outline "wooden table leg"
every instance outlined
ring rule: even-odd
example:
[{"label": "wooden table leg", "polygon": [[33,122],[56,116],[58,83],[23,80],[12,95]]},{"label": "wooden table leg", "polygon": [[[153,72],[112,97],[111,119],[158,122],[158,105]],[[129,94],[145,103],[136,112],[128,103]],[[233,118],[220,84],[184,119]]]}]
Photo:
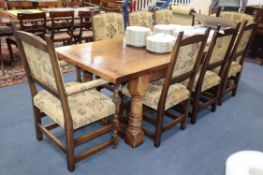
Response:
[{"label": "wooden table leg", "polygon": [[143,143],[144,139],[144,133],[142,129],[142,122],[143,102],[143,98],[148,88],[149,82],[149,77],[147,76],[144,76],[133,79],[128,82],[128,86],[129,92],[131,96],[131,111],[129,117],[129,125],[126,131],[126,143],[130,145],[130,146],[134,148],[138,146]]}]

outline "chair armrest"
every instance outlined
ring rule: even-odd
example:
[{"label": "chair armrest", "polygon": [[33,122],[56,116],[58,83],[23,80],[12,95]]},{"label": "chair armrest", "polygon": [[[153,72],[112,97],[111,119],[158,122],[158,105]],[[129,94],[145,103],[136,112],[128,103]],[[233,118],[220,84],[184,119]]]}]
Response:
[{"label": "chair armrest", "polygon": [[83,83],[81,83],[68,87],[66,87],[65,91],[68,96],[81,92],[94,88],[100,86],[104,85],[109,83],[109,82],[103,79],[97,79],[95,80]]}]

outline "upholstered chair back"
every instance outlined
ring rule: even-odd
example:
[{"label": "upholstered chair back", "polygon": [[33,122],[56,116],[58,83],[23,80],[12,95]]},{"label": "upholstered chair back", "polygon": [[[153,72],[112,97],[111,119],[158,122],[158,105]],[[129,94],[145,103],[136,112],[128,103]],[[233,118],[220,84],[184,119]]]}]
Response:
[{"label": "upholstered chair back", "polygon": [[92,19],[93,27],[93,33],[94,39],[95,41],[99,40],[115,38],[117,37],[124,36],[124,24],[123,15],[119,13],[107,12],[109,13],[105,13],[94,15]]},{"label": "upholstered chair back", "polygon": [[162,9],[164,10],[159,10],[155,12],[155,23],[158,24],[170,24],[172,20],[172,15],[173,15],[171,10],[167,9]]},{"label": "upholstered chair back", "polygon": [[252,16],[244,13],[236,12],[223,11],[220,13],[220,17],[229,18],[227,19],[232,19],[236,24],[240,23],[244,23],[246,21],[249,23],[251,23],[255,21],[255,18]]},{"label": "upholstered chair back", "polygon": [[[42,39],[38,38],[32,34],[24,32],[20,32],[18,37],[17,35],[16,38],[19,38],[18,46],[23,48],[20,49],[22,57],[26,67],[27,74],[31,76],[30,78],[32,78],[38,82],[39,82],[44,85],[44,86],[54,90],[58,90],[57,89],[56,77],[60,77],[62,80],[62,75],[59,66],[58,62],[57,57],[51,58],[50,54],[49,54],[47,45]],[[32,37],[27,37],[28,35],[32,35]],[[54,53],[55,55],[55,50]]]},{"label": "upholstered chair back", "polygon": [[183,6],[171,6],[171,9],[173,14],[172,18],[172,22],[173,24],[186,25],[194,25],[194,14],[193,16],[194,11],[191,7]]},{"label": "upholstered chair back", "polygon": [[145,11],[137,11],[139,12],[134,12],[129,14],[129,25],[132,26],[140,26],[147,27],[152,29],[153,27],[153,13]]}]

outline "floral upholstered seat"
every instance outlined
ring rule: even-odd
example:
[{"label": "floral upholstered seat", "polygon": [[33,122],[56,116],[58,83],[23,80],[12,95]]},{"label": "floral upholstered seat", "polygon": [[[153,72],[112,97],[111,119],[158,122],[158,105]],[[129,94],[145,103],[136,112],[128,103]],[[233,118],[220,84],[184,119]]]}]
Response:
[{"label": "floral upholstered seat", "polygon": [[[207,90],[220,84],[221,79],[218,75],[217,73],[210,71],[206,71],[203,82],[201,92],[203,92]],[[195,90],[197,82],[199,78],[199,74],[197,74],[196,77],[193,90]]]},{"label": "floral upholstered seat", "polygon": [[[185,100],[189,98],[190,94],[189,90],[183,84],[177,83],[170,86],[168,92],[165,106],[165,110],[166,110]],[[159,101],[161,94],[163,86],[161,82],[165,80],[163,79],[155,81],[154,81],[150,83],[149,87],[145,95],[143,100],[143,104],[153,109],[157,110]],[[129,93],[127,86],[124,86],[122,90],[123,94],[127,95],[125,96],[130,96]]]},{"label": "floral upholstered seat", "polygon": [[173,15],[171,10],[167,9],[162,9],[164,10],[159,10],[155,12],[155,23],[158,24],[170,24],[172,20],[172,15]]},{"label": "floral upholstered seat", "polygon": [[236,74],[240,72],[242,68],[242,67],[238,62],[234,61],[233,61],[230,68],[228,75],[228,77],[235,76],[236,76]]},{"label": "floral upholstered seat", "polygon": [[132,26],[140,26],[147,27],[152,29],[153,27],[153,13],[145,11],[137,11],[139,12],[134,12],[129,14],[129,25]]},{"label": "floral upholstered seat", "polygon": [[[87,90],[80,93],[76,93],[68,96],[68,100],[70,111],[72,116],[73,124],[73,129],[77,129],[90,123],[95,122],[101,119],[114,114],[115,112],[115,105],[112,100],[112,99],[101,93],[93,88],[94,89]],[[64,129],[64,120],[63,111],[61,105],[60,100],[48,92],[44,90],[35,95],[33,99],[34,105],[46,114],[54,121],[59,124]],[[66,92],[68,88],[73,88],[80,85],[84,83],[71,83],[66,85]],[[84,84],[83,86],[81,89],[84,89]]]},{"label": "floral upholstered seat", "polygon": [[95,41],[99,40],[115,38],[117,37],[124,36],[124,25],[123,16],[122,14],[109,12],[110,13],[104,13],[93,16],[93,31],[94,39]]}]

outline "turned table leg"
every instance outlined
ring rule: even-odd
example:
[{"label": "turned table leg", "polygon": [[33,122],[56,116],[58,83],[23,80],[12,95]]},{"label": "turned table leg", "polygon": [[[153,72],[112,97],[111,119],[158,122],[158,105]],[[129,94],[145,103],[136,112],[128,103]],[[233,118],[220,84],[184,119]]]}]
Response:
[{"label": "turned table leg", "polygon": [[149,77],[147,76],[143,76],[133,79],[128,82],[128,86],[129,92],[131,96],[131,111],[129,117],[129,125],[126,131],[126,143],[130,145],[130,146],[134,148],[138,146],[143,143],[144,139],[144,133],[142,129],[142,123],[143,103],[143,98],[148,88],[149,82]]}]

